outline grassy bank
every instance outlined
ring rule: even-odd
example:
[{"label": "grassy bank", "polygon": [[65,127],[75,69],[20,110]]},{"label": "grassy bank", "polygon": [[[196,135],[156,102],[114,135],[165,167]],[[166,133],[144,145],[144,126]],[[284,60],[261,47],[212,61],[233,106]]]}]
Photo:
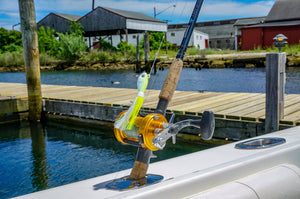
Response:
[{"label": "grassy bank", "polygon": [[[46,53],[40,53],[40,66],[46,70],[64,70],[68,68],[75,70],[79,70],[92,69],[96,70],[105,69],[129,69],[133,68],[136,61],[135,49],[130,49],[126,52],[106,50],[95,50],[83,53],[76,59],[70,60],[60,60]],[[235,55],[242,59],[246,55],[261,53],[273,53],[278,52],[278,48],[272,48],[264,49],[258,48],[254,50],[248,51],[221,50],[223,51],[211,49],[201,50],[194,48],[189,48],[186,53],[186,57],[192,57],[209,60],[213,57],[221,57],[222,60],[231,59],[236,59],[234,58],[226,58],[230,55]],[[0,72],[17,71],[24,71],[24,60],[22,51],[17,51],[15,52],[6,52],[0,54]],[[292,46],[287,46],[281,51],[286,52],[290,66],[300,66],[300,45],[294,45]],[[167,55],[164,49],[159,51],[158,56],[161,62],[167,62],[175,57],[177,53],[177,50],[169,50]],[[158,51],[154,50],[150,52],[150,60],[154,60]],[[143,52],[141,50],[140,59],[143,60]]]}]

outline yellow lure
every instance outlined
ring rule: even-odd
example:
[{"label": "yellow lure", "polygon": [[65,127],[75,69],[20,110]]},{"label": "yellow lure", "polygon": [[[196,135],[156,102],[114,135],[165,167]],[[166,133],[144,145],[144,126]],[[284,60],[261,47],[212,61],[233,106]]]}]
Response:
[{"label": "yellow lure", "polygon": [[138,78],[137,84],[138,92],[138,93],[133,103],[125,114],[119,121],[115,123],[115,128],[116,128],[123,131],[127,130],[131,130],[133,128],[135,120],[143,104],[144,98],[144,93],[147,87],[149,78],[150,78],[150,74],[148,74],[145,72],[143,72]]}]

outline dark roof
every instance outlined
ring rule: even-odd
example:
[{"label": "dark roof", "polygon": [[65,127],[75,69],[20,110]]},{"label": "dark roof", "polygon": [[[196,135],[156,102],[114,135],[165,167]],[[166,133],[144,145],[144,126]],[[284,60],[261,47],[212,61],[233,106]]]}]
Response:
[{"label": "dark roof", "polygon": [[257,25],[249,26],[244,28],[249,28],[264,27],[273,27],[288,26],[293,26],[300,25],[300,20],[294,20],[292,21],[285,21],[273,22],[265,23]]},{"label": "dark roof", "polygon": [[167,23],[163,21],[162,21],[150,16],[146,15],[142,13],[130,11],[116,9],[112,8],[98,7],[115,14],[123,17],[129,19],[141,20],[146,21],[151,21],[161,23]]},{"label": "dark roof", "polygon": [[276,21],[295,20],[300,19],[300,0],[276,0],[267,17],[265,21],[267,22]]},{"label": "dark roof", "polygon": [[241,26],[250,25],[259,24],[263,22],[264,22],[264,21],[266,17],[253,17],[249,18],[243,18],[239,19],[235,22],[234,26]]},{"label": "dark roof", "polygon": [[76,21],[83,16],[79,15],[73,15],[69,14],[57,13],[51,13],[49,14],[53,14],[68,20],[72,21]]}]

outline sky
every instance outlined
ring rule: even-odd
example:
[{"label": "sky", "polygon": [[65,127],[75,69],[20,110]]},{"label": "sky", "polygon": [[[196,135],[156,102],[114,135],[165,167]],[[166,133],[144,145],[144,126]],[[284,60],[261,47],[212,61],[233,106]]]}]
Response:
[{"label": "sky", "polygon": [[[154,7],[155,7],[158,19],[165,21],[168,20],[170,24],[183,23],[188,23],[191,14],[196,1],[197,0],[95,0],[95,7],[99,6],[131,11],[141,12],[150,16],[154,16]],[[267,16],[275,0],[204,0],[204,2],[197,21],[205,21],[222,20],[239,18],[254,17]],[[92,10],[92,0],[35,0],[36,21],[38,22],[51,12],[78,15],[84,15]],[[0,27],[11,30],[13,25],[20,23],[19,14],[18,0],[0,0]],[[18,25],[14,27],[16,30],[20,30],[20,26]]]}]

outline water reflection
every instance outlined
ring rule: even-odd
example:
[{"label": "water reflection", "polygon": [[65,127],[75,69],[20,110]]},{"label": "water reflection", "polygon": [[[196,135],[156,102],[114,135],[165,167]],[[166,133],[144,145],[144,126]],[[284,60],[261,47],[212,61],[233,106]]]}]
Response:
[{"label": "water reflection", "polygon": [[[26,122],[19,124],[0,125],[0,198],[9,198],[74,182],[122,170],[132,168],[136,153],[136,148],[131,146],[124,146],[116,141],[112,129],[103,129],[99,127],[95,128],[78,126],[74,124],[70,125],[48,122],[44,126],[40,124],[30,124]],[[153,162],[205,149],[210,147],[194,144],[178,142],[175,146],[168,142],[164,150],[154,153],[159,157],[150,161]],[[118,178],[124,176],[115,176]]]},{"label": "water reflection", "polygon": [[45,135],[43,127],[41,123],[30,123],[30,128],[32,144],[31,143],[32,149],[32,165],[33,165],[31,177],[32,179],[32,186],[34,190],[35,191],[39,191],[48,188],[49,182],[49,168],[47,164],[46,143],[45,139]]}]

